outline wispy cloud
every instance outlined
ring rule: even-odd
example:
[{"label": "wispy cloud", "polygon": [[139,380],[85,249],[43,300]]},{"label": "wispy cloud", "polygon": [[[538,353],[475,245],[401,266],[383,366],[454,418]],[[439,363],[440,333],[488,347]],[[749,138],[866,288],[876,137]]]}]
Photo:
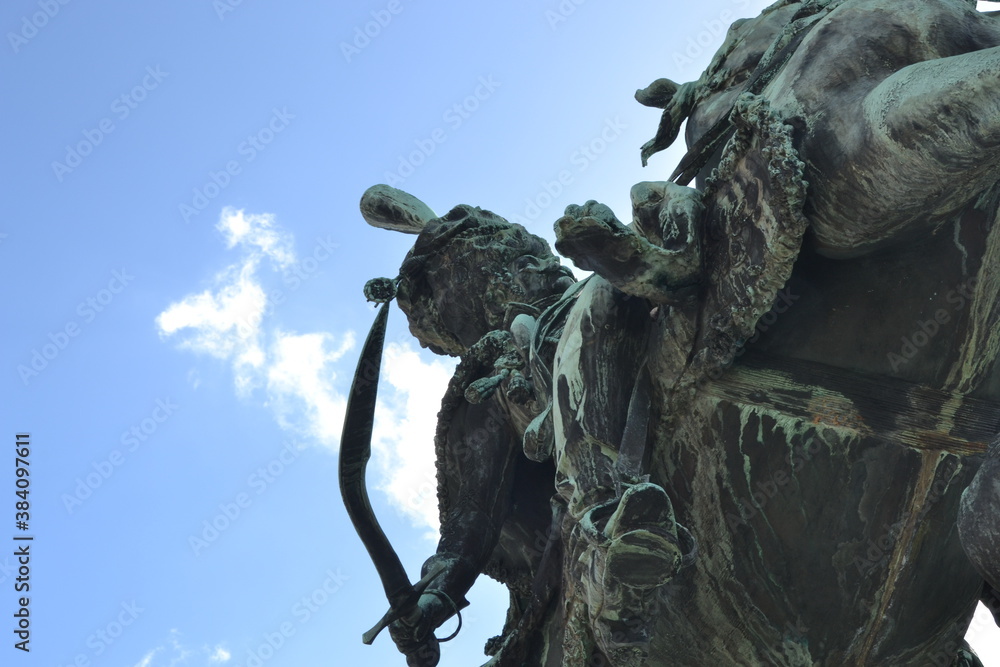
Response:
[{"label": "wispy cloud", "polygon": [[242,210],[225,208],[216,227],[225,237],[228,248],[241,248],[240,258],[215,275],[208,289],[187,296],[167,308],[155,319],[161,337],[178,336],[182,347],[232,361],[236,388],[241,395],[247,395],[258,385],[259,375],[265,360],[262,325],[269,303],[258,274],[262,260],[268,260],[275,269],[285,270],[296,262],[293,235],[279,229],[272,214],[248,215]]},{"label": "wispy cloud", "polygon": [[296,262],[293,235],[282,230],[277,226],[273,215],[266,213],[257,215],[247,214],[242,210],[225,207],[216,228],[225,236],[228,248],[231,249],[238,245],[249,251],[252,256],[263,256],[268,258],[280,269],[286,269]]},{"label": "wispy cloud", "polygon": [[266,371],[269,401],[281,425],[288,430],[297,431],[332,449],[338,448],[346,404],[346,397],[333,387],[337,376],[333,365],[354,347],[354,335],[350,332],[341,337],[339,343],[334,335],[326,332],[299,334],[276,331]]},{"label": "wispy cloud", "polygon": [[[296,262],[293,236],[280,228],[272,214],[251,215],[228,208],[223,211],[218,226],[228,249],[238,251],[238,258],[213,277],[207,289],[187,295],[161,312],[155,321],[162,338],[177,341],[179,347],[227,361],[232,369],[236,393],[247,400],[259,397],[282,428],[307,441],[337,451],[349,387],[356,360],[348,354],[356,348],[354,331],[293,332],[281,329],[267,321],[269,305],[261,276],[265,262],[275,270],[286,270]],[[436,531],[438,524],[433,440],[437,413],[455,363],[450,360],[427,359],[410,344],[395,341],[385,348],[383,377],[373,437],[376,465],[383,477],[378,486],[412,523]],[[189,380],[195,388],[201,381],[200,371],[189,372]]]},{"label": "wispy cloud", "polygon": [[[271,214],[252,215],[228,208],[222,212],[217,228],[224,235],[228,249],[239,249],[240,257],[214,277],[209,289],[186,296],[161,312],[155,321],[161,337],[176,339],[180,347],[228,361],[231,365],[236,392],[246,399],[259,389],[266,388],[267,402],[281,426],[334,449],[338,446],[346,400],[334,385],[338,375],[333,365],[354,346],[354,332],[289,333],[266,325],[265,319],[270,305],[260,277],[261,264],[268,259],[275,270],[288,270],[296,261],[293,236],[280,228]],[[200,382],[196,373],[192,384]]]},{"label": "wispy cloud", "polygon": [[437,504],[434,437],[441,400],[454,369],[454,361],[441,359],[425,362],[410,344],[390,343],[384,352],[383,371],[387,391],[377,407],[373,441],[377,463],[382,473],[380,488],[395,506],[417,525],[430,528],[436,533],[439,523]]},{"label": "wispy cloud", "polygon": [[150,667],[151,664],[154,657],[158,652],[162,650],[162,647],[157,647],[146,654],[134,667]]},{"label": "wispy cloud", "polygon": [[265,293],[257,278],[258,258],[246,256],[241,263],[231,265],[214,277],[212,288],[189,296],[171,305],[157,317],[156,321],[161,337],[179,336],[179,346],[233,362],[234,378],[238,391],[244,395],[253,389],[255,376],[264,362],[261,327],[267,302]]},{"label": "wispy cloud", "polygon": [[223,664],[231,660],[231,653],[220,644],[213,647],[203,646],[199,648],[190,648],[181,642],[181,633],[176,629],[171,629],[169,637],[165,643],[147,652],[140,661],[136,663],[133,667],[173,667],[179,665],[185,665],[191,667],[207,667],[213,664]]},{"label": "wispy cloud", "polygon": [[227,650],[220,646],[216,646],[213,653],[209,657],[209,661],[213,663],[227,663],[231,658],[231,653]]}]

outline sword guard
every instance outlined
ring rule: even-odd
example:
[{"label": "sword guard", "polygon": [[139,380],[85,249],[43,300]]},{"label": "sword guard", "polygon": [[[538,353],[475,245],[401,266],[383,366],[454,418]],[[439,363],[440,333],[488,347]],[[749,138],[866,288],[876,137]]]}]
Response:
[{"label": "sword guard", "polygon": [[363,644],[371,645],[375,639],[384,629],[397,620],[411,614],[417,607],[417,601],[430,584],[446,567],[444,563],[437,563],[422,579],[413,586],[413,593],[411,597],[411,602],[398,609],[390,608],[382,618],[369,630],[362,635]]}]

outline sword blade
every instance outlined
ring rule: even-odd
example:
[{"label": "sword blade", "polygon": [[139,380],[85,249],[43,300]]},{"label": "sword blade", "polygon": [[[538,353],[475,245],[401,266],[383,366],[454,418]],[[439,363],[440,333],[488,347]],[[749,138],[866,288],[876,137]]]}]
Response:
[{"label": "sword blade", "polygon": [[[371,507],[365,481],[366,467],[371,455],[371,442],[379,376],[389,303],[385,302],[381,307],[365,342],[349,395],[340,447],[339,466],[339,480],[344,505],[355,529],[365,546],[377,570],[390,605],[396,617],[406,614],[416,605],[419,595],[411,584],[399,558],[380,526]],[[366,644],[375,638],[366,636]]]}]

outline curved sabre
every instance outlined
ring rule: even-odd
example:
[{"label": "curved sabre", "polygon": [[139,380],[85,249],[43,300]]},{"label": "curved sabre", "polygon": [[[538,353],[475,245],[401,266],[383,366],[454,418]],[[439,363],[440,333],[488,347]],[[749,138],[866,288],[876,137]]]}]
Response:
[{"label": "curved sabre", "polygon": [[399,618],[409,619],[420,611],[417,605],[420,595],[427,586],[439,573],[440,569],[431,570],[416,586],[411,584],[397,555],[381,528],[371,507],[365,481],[366,467],[371,455],[371,442],[379,376],[389,304],[388,300],[381,306],[364,345],[349,395],[340,445],[339,478],[343,501],[355,529],[365,546],[377,570],[390,605],[389,611],[374,627],[363,635],[364,644],[371,644],[380,631]]}]

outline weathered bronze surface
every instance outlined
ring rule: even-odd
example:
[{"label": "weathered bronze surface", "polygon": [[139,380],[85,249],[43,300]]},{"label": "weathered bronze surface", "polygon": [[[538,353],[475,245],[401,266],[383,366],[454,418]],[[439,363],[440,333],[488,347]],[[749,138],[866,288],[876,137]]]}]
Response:
[{"label": "weathered bronze surface", "polygon": [[701,79],[680,86],[663,78],[636,94],[638,102],[664,110],[656,136],[641,150],[643,162],[673,142],[684,119],[689,150],[671,181],[640,183],[632,189],[633,219],[625,225],[597,201],[570,207],[555,224],[558,251],[595,275],[578,284],[542,240],[486,210],[460,205],[440,218],[413,196],[379,185],[364,194],[361,213],[373,225],[418,235],[398,277],[398,300],[418,341],[433,351],[462,358],[442,404],[436,441],[442,538],[423,572],[442,571],[389,630],[410,665],[436,665],[439,651],[433,631],[467,604],[464,595],[483,572],[506,584],[512,594],[506,627],[487,647],[490,665],[788,665],[978,665],[962,640],[978,600],[1000,612],[1000,238],[1000,22],[965,0],[781,0],[753,19],[737,21]]}]

